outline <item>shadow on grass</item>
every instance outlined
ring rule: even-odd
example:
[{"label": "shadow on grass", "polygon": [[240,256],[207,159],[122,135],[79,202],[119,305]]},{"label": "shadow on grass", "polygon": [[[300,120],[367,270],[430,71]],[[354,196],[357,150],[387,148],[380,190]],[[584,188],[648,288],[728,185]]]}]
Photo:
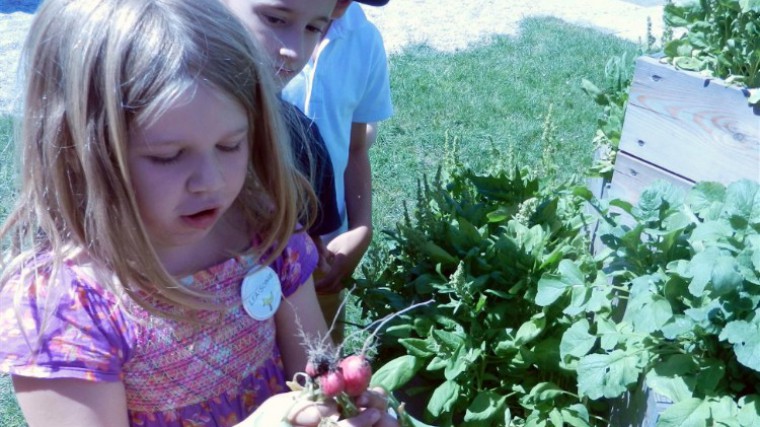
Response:
[{"label": "shadow on grass", "polygon": [[16,401],[10,377],[5,375],[0,375],[0,427],[22,427],[27,425],[23,417]]},{"label": "shadow on grass", "polygon": [[580,87],[583,78],[605,87],[605,65],[610,58],[625,53],[632,59],[638,49],[633,43],[590,29],[575,26],[554,18],[531,18],[522,21],[519,35],[495,38],[490,44],[455,53],[443,53],[424,46],[414,47],[390,58],[392,90],[396,115],[380,125],[379,141],[370,152],[374,173],[375,224],[377,229],[391,228],[402,216],[401,200],[414,200],[418,180],[424,174],[432,176],[444,157],[446,142],[457,141],[463,162],[479,170],[495,162],[494,148],[504,157],[511,153],[516,164],[529,167],[540,162],[544,147],[540,143],[545,118],[551,105],[553,123],[556,128],[555,158],[563,176],[580,173],[590,165],[594,148],[592,142],[602,110]]}]

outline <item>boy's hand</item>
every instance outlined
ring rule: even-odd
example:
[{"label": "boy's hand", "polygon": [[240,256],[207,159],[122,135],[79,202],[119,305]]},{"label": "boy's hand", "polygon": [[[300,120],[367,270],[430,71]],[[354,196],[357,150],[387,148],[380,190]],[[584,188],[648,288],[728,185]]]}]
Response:
[{"label": "boy's hand", "polygon": [[317,249],[318,257],[318,263],[314,272],[314,276],[315,286],[331,269],[331,265],[334,258],[334,254],[328,251],[320,236],[313,234],[312,239]]},{"label": "boy's hand", "polygon": [[329,242],[326,249],[324,260],[329,266],[321,277],[315,277],[315,285],[317,292],[321,294],[336,293],[343,289],[343,283],[350,278],[369,246],[372,236],[372,231],[370,227],[365,226],[361,226],[342,233]]}]

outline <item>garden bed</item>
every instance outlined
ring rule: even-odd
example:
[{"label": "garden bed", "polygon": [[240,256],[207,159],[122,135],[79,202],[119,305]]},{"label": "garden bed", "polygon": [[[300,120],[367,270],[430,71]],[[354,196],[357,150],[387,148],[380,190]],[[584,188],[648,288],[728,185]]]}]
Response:
[{"label": "garden bed", "polygon": [[[645,189],[660,179],[686,190],[701,181],[712,181],[727,184],[744,178],[760,182],[760,107],[749,104],[747,91],[727,84],[720,79],[708,78],[698,73],[677,69],[652,57],[642,56],[637,60],[612,180],[604,194],[605,198],[618,198],[635,203]],[[655,424],[660,413],[670,405],[669,399],[641,385],[614,403],[611,421],[613,425],[648,426]]]},{"label": "garden bed", "polygon": [[681,187],[689,187],[699,181],[713,181],[725,184],[741,179],[760,180],[760,107],[749,105],[747,90],[725,84],[722,80],[705,77],[698,73],[680,70],[653,58],[644,56],[638,59],[630,92],[618,154],[609,196],[635,202],[642,189],[660,178]]}]

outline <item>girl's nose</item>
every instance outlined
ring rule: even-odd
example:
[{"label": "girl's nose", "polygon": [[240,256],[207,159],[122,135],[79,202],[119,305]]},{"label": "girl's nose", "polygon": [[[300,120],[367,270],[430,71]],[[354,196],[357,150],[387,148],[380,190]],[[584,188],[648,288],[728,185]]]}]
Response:
[{"label": "girl's nose", "polygon": [[225,183],[224,172],[216,156],[212,155],[203,156],[196,162],[196,166],[190,176],[187,183],[188,191],[195,193],[209,192],[221,189]]},{"label": "girl's nose", "polygon": [[303,53],[303,40],[297,34],[283,34],[280,38],[280,43],[281,43],[279,52],[280,56],[288,61],[293,61],[298,60]]}]

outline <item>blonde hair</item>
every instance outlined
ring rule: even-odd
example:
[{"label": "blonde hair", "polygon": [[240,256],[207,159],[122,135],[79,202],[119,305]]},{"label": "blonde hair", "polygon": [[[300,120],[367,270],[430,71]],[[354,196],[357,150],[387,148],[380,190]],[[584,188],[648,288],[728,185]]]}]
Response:
[{"label": "blonde hair", "polygon": [[295,170],[270,73],[247,29],[217,0],[47,0],[38,10],[24,48],[22,67],[27,80],[20,140],[22,182],[18,202],[0,231],[0,239],[8,253],[4,258],[0,290],[15,276],[58,270],[71,249],[82,250],[105,278],[107,287],[121,297],[125,294],[155,313],[168,305],[185,311],[213,307],[212,297],[179,285],[160,264],[138,212],[126,159],[126,146],[130,129],[144,125],[160,115],[187,88],[201,83],[227,93],[246,110],[251,129],[248,141],[251,155],[248,176],[236,203],[245,214],[252,233],[259,239],[255,255],[267,254],[267,264],[282,252],[302,215],[302,200],[314,197],[304,178]]}]

